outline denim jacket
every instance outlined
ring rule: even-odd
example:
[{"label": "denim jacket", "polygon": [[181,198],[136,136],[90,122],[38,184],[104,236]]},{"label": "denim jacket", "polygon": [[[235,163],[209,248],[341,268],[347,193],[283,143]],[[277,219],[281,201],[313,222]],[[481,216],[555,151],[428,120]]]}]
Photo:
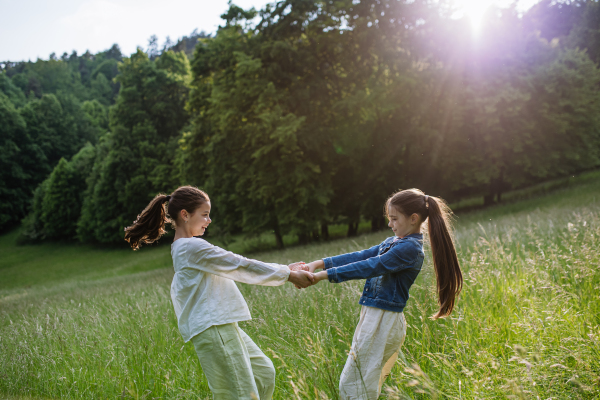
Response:
[{"label": "denim jacket", "polygon": [[329,282],[336,283],[357,279],[367,279],[360,299],[358,304],[396,312],[402,312],[409,297],[409,289],[420,272],[424,258],[422,234],[411,234],[395,241],[395,236],[388,238],[380,244],[366,250],[330,257],[324,259],[324,267],[327,271]]}]

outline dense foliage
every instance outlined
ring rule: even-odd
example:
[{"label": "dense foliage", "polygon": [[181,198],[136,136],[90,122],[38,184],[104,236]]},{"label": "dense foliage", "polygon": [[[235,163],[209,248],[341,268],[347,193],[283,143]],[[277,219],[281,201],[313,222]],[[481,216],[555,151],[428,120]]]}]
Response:
[{"label": "dense foliage", "polygon": [[[94,55],[87,53],[79,57],[75,52],[69,56],[65,54],[59,59],[53,56],[47,61],[39,60],[35,62],[5,63],[0,79],[0,155],[2,166],[0,173],[0,229],[12,226],[24,217],[32,204],[44,205],[42,192],[45,185],[41,185],[50,175],[55,167],[63,169],[64,164],[58,164],[61,159],[70,159],[87,145],[94,146],[108,129],[108,106],[113,104],[119,91],[119,83],[111,81],[117,74],[117,65],[122,59],[119,48],[114,46],[107,51]],[[43,231],[37,229],[46,224],[41,220],[34,220],[31,216],[27,225],[29,232],[35,236],[44,237]],[[82,194],[67,185],[68,191],[57,193],[66,206],[73,197],[80,198]],[[72,230],[61,233],[50,234],[50,237],[68,237]],[[35,209],[33,214],[42,216],[42,209]],[[64,228],[62,224],[50,229],[55,230]],[[70,212],[74,215],[80,213],[77,209]],[[34,201],[34,190],[39,201]],[[55,206],[45,206],[48,210]],[[80,174],[85,170],[75,171]],[[84,183],[87,176],[82,176]]]},{"label": "dense foliage", "polygon": [[[498,201],[507,190],[600,166],[600,6],[596,0],[558,1],[543,0],[520,17],[514,8],[489,10],[478,33],[472,30],[467,18],[455,19],[446,2],[403,0],[354,1],[286,0],[267,5],[263,10],[244,10],[232,4],[215,36],[195,33],[160,51],[154,36],[147,49],[123,59],[117,47],[96,55],[68,55],[34,63],[8,63],[0,77],[0,121],[3,171],[0,225],[6,227],[28,214],[24,231],[29,237],[74,239],[107,243],[121,241],[123,230],[158,191],[168,192],[182,183],[204,187],[213,199],[215,219],[212,232],[273,232],[283,247],[282,234],[295,233],[301,243],[328,236],[328,224],[348,223],[348,235],[356,235],[359,219],[370,220],[375,231],[383,225],[382,206],[387,195],[399,188],[416,187],[451,200],[482,195],[487,204]],[[188,58],[191,39],[197,42],[190,64]]]}]

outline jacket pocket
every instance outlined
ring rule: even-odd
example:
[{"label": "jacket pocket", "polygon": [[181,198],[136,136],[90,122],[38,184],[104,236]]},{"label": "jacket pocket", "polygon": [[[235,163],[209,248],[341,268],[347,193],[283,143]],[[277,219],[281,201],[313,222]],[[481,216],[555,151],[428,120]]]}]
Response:
[{"label": "jacket pocket", "polygon": [[377,297],[381,290],[381,285],[382,277],[380,276],[377,277],[372,279],[371,281],[371,285],[372,297]]}]

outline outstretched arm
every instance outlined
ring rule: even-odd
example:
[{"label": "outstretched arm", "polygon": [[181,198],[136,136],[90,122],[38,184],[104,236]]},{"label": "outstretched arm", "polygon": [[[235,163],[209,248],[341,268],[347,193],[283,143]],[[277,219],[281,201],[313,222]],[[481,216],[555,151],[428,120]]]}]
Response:
[{"label": "outstretched arm", "polygon": [[[330,268],[322,272],[327,274],[328,281],[336,283],[343,282],[349,280],[370,278],[399,271],[414,264],[418,257],[422,257],[422,253],[418,247],[409,242],[404,242],[397,245],[384,254],[375,256],[368,259],[337,267]],[[320,271],[315,280],[322,278]]]},{"label": "outstretched arm", "polygon": [[308,270],[314,273],[316,270],[321,269],[325,270],[333,267],[337,267],[355,262],[365,260],[377,256],[379,249],[379,245],[376,245],[371,248],[359,251],[326,258],[321,260],[317,260],[312,262],[308,264]]},{"label": "outstretched arm", "polygon": [[323,263],[322,269],[326,270],[333,267],[337,267],[368,259],[377,256],[379,252],[379,245],[376,245],[371,248],[354,252],[331,257],[324,258],[322,261]]},{"label": "outstretched arm", "polygon": [[189,241],[186,245],[190,246],[185,250],[189,257],[188,267],[243,283],[268,286],[276,286],[284,284],[288,280],[294,282],[294,280],[303,285],[305,284],[307,277],[303,277],[296,274],[290,279],[291,271],[287,266],[283,265],[267,263],[260,261],[246,258],[242,256],[212,245],[201,239]]}]

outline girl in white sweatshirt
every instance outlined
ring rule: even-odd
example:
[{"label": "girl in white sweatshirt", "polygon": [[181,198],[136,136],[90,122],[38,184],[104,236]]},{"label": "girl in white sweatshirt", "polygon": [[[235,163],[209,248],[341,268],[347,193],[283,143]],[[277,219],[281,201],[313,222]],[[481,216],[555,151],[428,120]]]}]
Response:
[{"label": "girl in white sweatshirt", "polygon": [[313,281],[312,274],[293,264],[288,266],[263,262],[246,258],[213,245],[197,237],[203,235],[211,221],[210,216],[211,202],[206,193],[194,187],[184,185],[169,195],[158,194],[142,212],[132,226],[125,228],[125,238],[135,251],[144,243],[151,243],[157,240],[166,232],[163,225],[170,221],[176,231],[171,251],[175,273],[171,287],[171,295],[180,331],[185,342],[192,340],[215,400],[252,399],[268,400],[272,398],[275,382],[275,372],[272,362],[238,326],[238,322],[251,319],[248,307],[234,281],[269,286],[277,286],[289,281],[300,287],[308,287]]}]

